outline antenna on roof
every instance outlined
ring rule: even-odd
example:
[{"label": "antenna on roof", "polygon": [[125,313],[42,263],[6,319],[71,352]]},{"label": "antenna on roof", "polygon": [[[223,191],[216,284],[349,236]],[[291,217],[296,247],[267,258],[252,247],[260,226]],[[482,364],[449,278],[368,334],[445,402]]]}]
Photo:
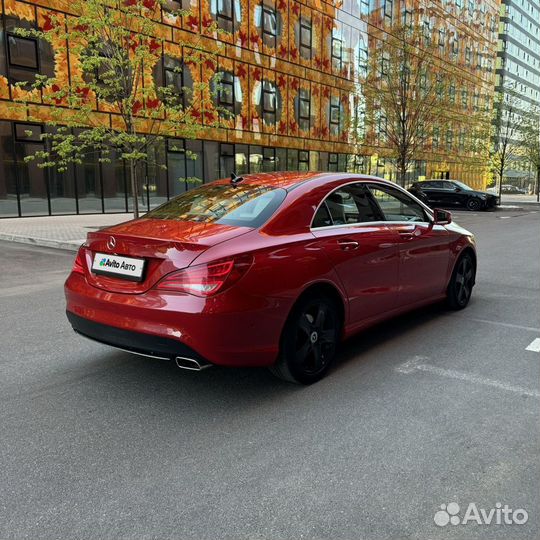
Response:
[{"label": "antenna on roof", "polygon": [[236,186],[236,185],[244,180],[245,179],[241,176],[237,176],[233,171],[230,176],[231,180],[230,181],[232,186]]}]

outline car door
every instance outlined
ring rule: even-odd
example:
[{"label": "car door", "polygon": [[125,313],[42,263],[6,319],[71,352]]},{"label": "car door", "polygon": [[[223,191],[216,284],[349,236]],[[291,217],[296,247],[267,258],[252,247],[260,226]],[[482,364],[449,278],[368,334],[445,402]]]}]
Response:
[{"label": "car door", "polygon": [[381,184],[370,184],[369,189],[385,218],[387,225],[399,238],[399,305],[403,306],[412,304],[443,294],[445,290],[450,257],[449,252],[449,232],[441,225],[435,225],[422,206],[415,201],[405,192],[393,187]]},{"label": "car door", "polygon": [[316,213],[312,225],[312,233],[319,241],[321,247],[331,260],[349,300],[349,317],[352,325],[374,318],[397,307],[398,268],[399,258],[399,234],[384,223],[379,208],[374,202],[364,184],[358,182],[345,185],[335,190],[327,196]]}]

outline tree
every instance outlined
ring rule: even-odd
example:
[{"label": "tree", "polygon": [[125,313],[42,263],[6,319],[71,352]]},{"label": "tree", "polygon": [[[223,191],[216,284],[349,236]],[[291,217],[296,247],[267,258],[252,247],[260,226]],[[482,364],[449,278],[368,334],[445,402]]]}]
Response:
[{"label": "tree", "polygon": [[400,25],[393,27],[383,40],[379,41],[372,51],[363,91],[366,98],[369,122],[374,130],[380,133],[397,162],[397,168],[400,185],[405,185],[407,172],[413,161],[418,158],[420,153],[428,147],[431,136],[451,117],[452,108],[449,104],[450,88],[455,78],[453,73],[443,72],[441,68],[433,65],[430,55],[423,53],[422,48],[425,38],[419,25]]},{"label": "tree", "polygon": [[531,113],[524,123],[522,131],[523,133],[523,142],[524,152],[526,157],[532,165],[533,169],[536,173],[536,181],[535,192],[538,200],[540,200],[540,110],[537,109]]},{"label": "tree", "polygon": [[520,100],[519,96],[513,86],[504,86],[501,92],[497,95],[493,110],[494,118],[493,122],[494,128],[494,141],[491,162],[497,180],[499,203],[500,205],[503,180],[506,172],[510,163],[523,156],[522,131],[525,116],[525,112],[519,108]]},{"label": "tree", "polygon": [[[17,29],[20,35],[34,37],[52,43],[56,52],[76,61],[69,79],[39,75],[32,81],[17,83],[21,91],[17,100],[25,104],[29,118],[53,127],[41,137],[48,142],[45,149],[25,158],[39,161],[39,167],[56,167],[62,173],[71,164],[80,164],[87,155],[97,155],[100,162],[110,162],[114,153],[128,165],[135,219],[139,216],[139,176],[141,165],[153,161],[151,149],[166,137],[195,138],[202,128],[199,115],[192,114],[192,99],[204,112],[203,83],[196,80],[191,88],[170,84],[156,85],[152,78],[152,70],[160,60],[164,49],[160,21],[162,6],[170,17],[185,17],[187,13],[179,10],[174,11],[167,0],[73,0],[69,6],[74,16],[50,13],[39,29]],[[171,71],[179,76],[191,66],[196,66],[207,60],[211,53],[203,51],[199,35],[189,43],[176,43],[176,50],[180,51]],[[32,113],[31,100],[36,91],[41,92],[48,107],[45,114]]]}]

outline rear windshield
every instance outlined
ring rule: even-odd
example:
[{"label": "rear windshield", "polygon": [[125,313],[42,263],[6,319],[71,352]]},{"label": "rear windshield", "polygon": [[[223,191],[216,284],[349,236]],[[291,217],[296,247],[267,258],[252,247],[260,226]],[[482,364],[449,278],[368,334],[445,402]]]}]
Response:
[{"label": "rear windshield", "polygon": [[148,212],[144,217],[155,219],[168,219],[173,220],[223,224],[233,226],[258,227],[265,223],[285,199],[286,193],[285,189],[263,186],[249,185],[249,184],[233,186],[229,184],[208,184],[187,192]]}]

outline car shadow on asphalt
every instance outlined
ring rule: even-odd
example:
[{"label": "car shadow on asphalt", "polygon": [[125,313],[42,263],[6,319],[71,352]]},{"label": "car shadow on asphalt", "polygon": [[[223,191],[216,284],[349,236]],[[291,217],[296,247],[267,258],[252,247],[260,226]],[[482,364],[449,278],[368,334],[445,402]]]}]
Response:
[{"label": "car shadow on asphalt", "polygon": [[[198,372],[180,369],[171,361],[159,361],[114,350],[94,359],[100,366],[99,375],[92,384],[104,385],[101,391],[117,400],[151,401],[156,405],[178,409],[185,407],[196,408],[202,415],[211,414],[219,406],[236,407],[256,406],[266,401],[272,401],[302,392],[317,392],[316,385],[309,387],[287,383],[276,378],[265,368],[228,368],[217,366]],[[447,313],[445,306],[439,304],[422,308],[372,327],[345,341],[340,348],[338,358],[326,381],[333,384],[347,374],[350,369],[365,369],[381,361],[366,353],[387,341],[396,339]],[[111,392],[109,386],[115,389]]]}]

